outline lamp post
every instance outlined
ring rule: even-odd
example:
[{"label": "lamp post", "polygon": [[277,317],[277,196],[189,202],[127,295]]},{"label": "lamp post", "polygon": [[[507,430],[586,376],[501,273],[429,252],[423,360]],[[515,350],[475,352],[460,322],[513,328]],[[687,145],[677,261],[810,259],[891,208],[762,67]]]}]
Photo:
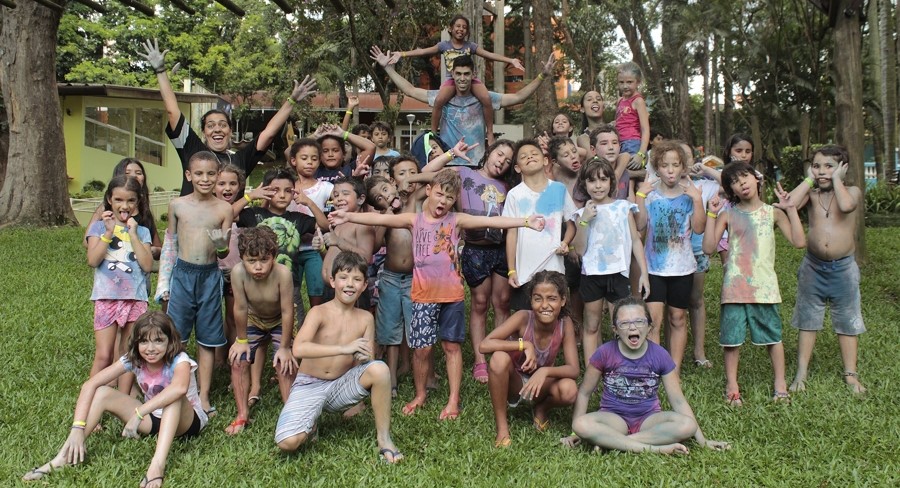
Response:
[{"label": "lamp post", "polygon": [[409,146],[408,148],[411,152],[411,147],[414,137],[413,138],[413,133],[412,126],[415,121],[416,118],[414,114],[407,114],[406,118],[409,124]]}]

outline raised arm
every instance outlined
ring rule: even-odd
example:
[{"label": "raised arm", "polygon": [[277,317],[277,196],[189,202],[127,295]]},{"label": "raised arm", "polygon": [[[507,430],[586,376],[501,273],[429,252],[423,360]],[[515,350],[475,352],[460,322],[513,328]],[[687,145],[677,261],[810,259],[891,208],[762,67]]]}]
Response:
[{"label": "raised arm", "polygon": [[[399,58],[410,57],[427,56],[431,56],[439,54],[438,43],[432,46],[427,48],[419,48],[407,51],[401,51],[395,52],[396,56],[391,58],[395,64]],[[377,46],[373,46],[373,49],[377,48]]]},{"label": "raised arm", "polygon": [[390,52],[385,53],[376,46],[372,46],[370,53],[370,57],[383,67],[391,80],[402,92],[411,97],[424,103],[428,103],[428,95],[427,90],[415,87],[398,73],[394,70],[393,61]]},{"label": "raised arm", "polygon": [[329,213],[328,218],[329,222],[334,226],[349,222],[371,226],[382,226],[396,228],[406,228],[411,229],[413,225],[415,214],[404,213],[402,214],[379,214],[372,212],[348,212],[344,210],[335,210]]},{"label": "raised arm", "polygon": [[532,95],[542,83],[546,77],[549,77],[552,73],[555,62],[553,54],[551,54],[547,62],[543,65],[541,73],[527,85],[516,93],[512,94],[502,94],[500,102],[501,107],[506,107],[516,105],[522,103]]},{"label": "raised arm", "polygon": [[167,50],[160,52],[157,39],[153,39],[152,42],[148,40],[142,45],[146,49],[146,53],[138,53],[138,55],[146,59],[157,75],[160,92],[168,117],[169,129],[174,129],[182,115],[176,98],[167,75],[167,70],[165,66],[165,56],[169,51]]},{"label": "raised arm", "polygon": [[482,57],[493,61],[506,63],[511,65],[520,70],[525,71],[524,65],[522,65],[521,61],[515,58],[511,58],[500,55],[486,50],[479,46],[476,50],[475,54]]},{"label": "raised arm", "polygon": [[715,195],[708,203],[706,214],[707,221],[706,226],[706,230],[703,234],[702,247],[703,253],[711,255],[715,253],[717,245],[725,231],[727,224],[728,212],[720,212],[725,202]]},{"label": "raised arm", "polygon": [[848,213],[853,212],[857,208],[862,195],[858,187],[846,187],[843,180],[848,170],[848,163],[840,163],[832,174],[832,182],[835,199],[838,207],[842,213]]},{"label": "raised arm", "polygon": [[807,244],[805,232],[796,207],[791,200],[790,195],[781,186],[780,182],[777,183],[775,193],[779,199],[778,203],[772,205],[782,211],[776,211],[776,223],[784,235],[793,246],[797,248],[805,248]]},{"label": "raised arm", "polygon": [[307,75],[302,82],[293,81],[294,86],[291,94],[284,102],[279,110],[272,118],[260,134],[257,140],[256,149],[259,151],[265,151],[271,144],[275,137],[281,133],[282,128],[287,121],[294,106],[299,102],[305,98],[316,93],[316,81]]},{"label": "raised arm", "polygon": [[352,120],[353,114],[354,109],[359,106],[359,99],[357,95],[352,95],[348,97],[348,106],[342,121],[341,127],[342,131],[348,131]]},{"label": "raised arm", "polygon": [[460,229],[475,229],[488,228],[507,229],[525,227],[541,232],[545,224],[545,218],[541,215],[533,215],[524,218],[514,217],[504,217],[496,216],[492,217],[482,216],[475,216],[463,213],[457,213],[457,224]]}]

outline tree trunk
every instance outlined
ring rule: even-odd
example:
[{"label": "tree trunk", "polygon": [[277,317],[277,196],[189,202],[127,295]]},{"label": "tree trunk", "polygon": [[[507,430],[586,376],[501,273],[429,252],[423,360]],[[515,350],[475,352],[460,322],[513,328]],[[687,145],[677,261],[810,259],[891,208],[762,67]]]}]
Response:
[{"label": "tree trunk", "polygon": [[[464,15],[470,20],[470,40],[479,46],[484,46],[483,31],[483,0],[465,0],[464,5]],[[485,61],[483,57],[479,56],[472,56],[475,63],[475,72],[480,80],[485,80]]]},{"label": "tree trunk", "polygon": [[898,112],[897,87],[897,54],[892,37],[892,6],[889,0],[878,0],[879,9],[878,22],[879,35],[877,40],[879,47],[880,57],[882,61],[880,75],[882,115],[884,136],[883,141],[883,164],[882,173],[878,176],[883,179],[887,168],[894,169],[894,156],[897,145],[897,116]]},{"label": "tree trunk", "polygon": [[[862,78],[860,12],[852,9],[853,0],[840,0],[836,24],[834,28],[834,47],[833,70],[836,118],[836,141],[847,148],[850,158],[849,172],[852,176],[852,181],[865,193],[864,172],[864,160],[863,87]],[[858,261],[864,261],[866,256],[864,217],[865,205],[858,205],[856,236],[856,256]]]},{"label": "tree trunk", "polygon": [[[540,68],[553,53],[553,28],[551,20],[552,8],[549,1],[541,0],[533,3],[532,10],[532,17],[534,29],[534,35],[535,55],[533,59],[535,72],[540,72]],[[534,96],[536,104],[536,112],[535,123],[537,131],[549,129],[558,107],[555,90],[553,84],[553,77],[552,73],[546,85],[539,86]]]},{"label": "tree trunk", "polygon": [[703,142],[704,152],[709,151],[712,140],[712,95],[710,92],[710,50],[709,39],[707,36],[702,47],[701,64],[701,71],[703,82],[704,110],[704,127]]},{"label": "tree trunk", "polygon": [[525,68],[525,78],[530,79],[534,77],[532,42],[532,29],[531,6],[531,0],[523,0],[522,5],[522,22],[524,51],[523,58],[523,64]]},{"label": "tree trunk", "polygon": [[59,98],[55,76],[57,33],[62,12],[42,6],[35,2],[18,2],[15,9],[1,8],[0,51],[0,86],[8,120],[10,137],[6,173],[0,193],[0,226],[16,225],[45,226],[74,224],[75,220],[67,192],[66,159]]}]

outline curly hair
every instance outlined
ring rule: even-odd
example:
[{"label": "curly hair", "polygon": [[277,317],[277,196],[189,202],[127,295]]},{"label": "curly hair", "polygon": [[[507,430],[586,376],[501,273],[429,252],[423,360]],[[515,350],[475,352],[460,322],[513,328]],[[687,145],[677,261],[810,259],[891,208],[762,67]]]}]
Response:
[{"label": "curly hair", "polygon": [[245,229],[238,238],[238,250],[241,257],[247,256],[262,257],[271,256],[276,257],[278,253],[278,240],[274,231],[268,227],[264,226]]}]

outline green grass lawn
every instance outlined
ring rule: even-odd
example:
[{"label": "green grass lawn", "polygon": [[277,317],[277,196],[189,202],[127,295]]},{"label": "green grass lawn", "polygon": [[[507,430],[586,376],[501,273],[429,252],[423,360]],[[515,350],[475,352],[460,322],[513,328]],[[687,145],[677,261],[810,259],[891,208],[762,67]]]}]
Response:
[{"label": "green grass lawn", "polygon": [[[746,486],[897,486],[900,482],[900,459],[895,450],[900,442],[898,335],[900,288],[900,233],[897,228],[881,228],[868,231],[869,261],[863,269],[863,312],[869,332],[861,338],[860,373],[869,393],[861,398],[853,397],[843,385],[837,340],[831,331],[819,335],[806,393],[794,395],[791,405],[771,404],[771,370],[765,348],[744,347],[740,372],[745,405],[742,409],[727,408],[722,399],[723,386],[722,351],[717,347],[720,268],[716,259],[707,283],[708,319],[707,352],[715,367],[704,371],[687,363],[683,373],[683,388],[708,438],[731,441],[730,452],[706,451],[689,442],[690,455],[679,457],[572,451],[562,448],[557,439],[570,431],[570,410],[555,412],[549,432],[539,433],[531,427],[530,411],[520,409],[511,414],[513,446],[505,451],[493,449],[494,426],[487,388],[470,380],[471,352],[466,355],[462,416],[455,423],[436,420],[447,396],[445,383],[422,412],[411,418],[401,416],[400,408],[412,395],[411,377],[402,377],[399,400],[393,405],[393,438],[407,458],[401,465],[389,466],[378,461],[371,411],[345,422],[339,415],[325,415],[320,423],[321,441],[292,456],[281,455],[272,439],[280,405],[276,386],[268,384],[254,412],[255,423],[240,437],[230,438],[222,431],[236,413],[225,370],[217,372],[212,399],[220,413],[197,440],[175,443],[168,461],[167,486],[286,486],[288,482],[302,486],[506,486],[599,486],[699,485]],[[92,270],[86,265],[80,229],[0,230],[0,320],[6,360],[0,378],[0,486],[18,486],[23,472],[48,460],[65,441],[80,385],[90,369],[93,352],[91,288]],[[56,472],[46,479],[49,486],[137,486],[154,451],[155,439],[129,440],[120,437],[121,423],[106,418],[104,431],[88,439],[89,458],[85,465]],[[796,270],[803,251],[792,250],[781,239],[777,267],[784,300],[782,315],[789,324],[796,288]],[[789,383],[795,370],[797,332],[788,326],[784,328]]]}]

